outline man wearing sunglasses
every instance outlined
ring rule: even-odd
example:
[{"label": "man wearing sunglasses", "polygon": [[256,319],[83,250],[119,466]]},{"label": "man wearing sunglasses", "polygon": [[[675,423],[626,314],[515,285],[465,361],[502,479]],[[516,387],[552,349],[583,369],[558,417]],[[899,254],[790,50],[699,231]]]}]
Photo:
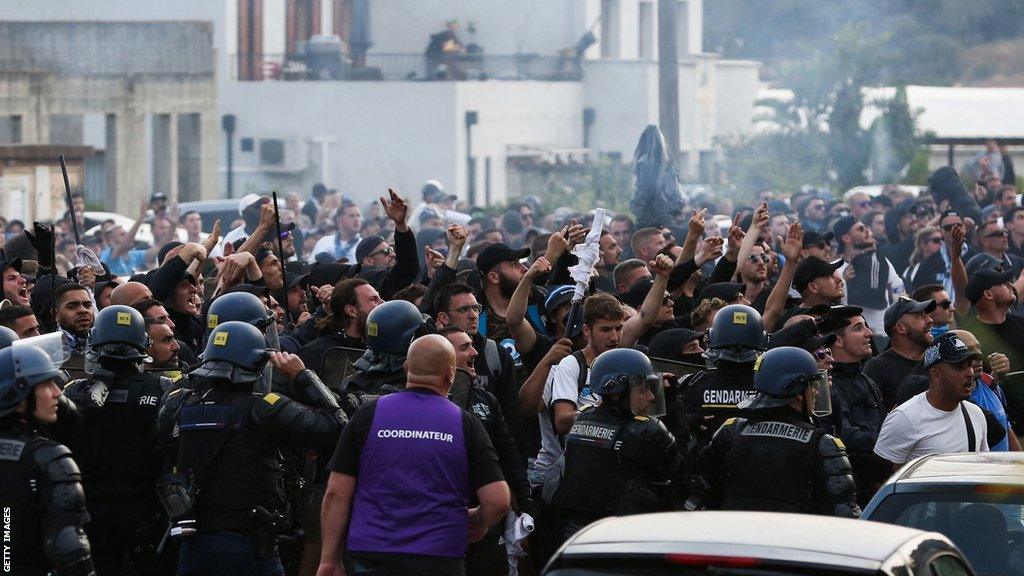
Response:
[{"label": "man wearing sunglasses", "polygon": [[1010,232],[996,221],[989,221],[979,226],[977,235],[979,244],[983,253],[991,255],[1000,261],[1004,269],[1011,270],[1019,275],[1024,266],[1024,259],[1012,254],[1008,253]]},{"label": "man wearing sunglasses", "polygon": [[920,287],[912,294],[912,299],[921,302],[934,299],[937,307],[930,313],[933,323],[931,333],[935,339],[951,329],[954,325],[956,308],[949,295],[941,285],[933,284]]},{"label": "man wearing sunglasses", "polygon": [[869,227],[851,216],[838,218],[833,225],[833,232],[839,241],[841,255],[845,263],[838,271],[845,281],[846,304],[863,308],[865,317],[872,326],[881,326],[886,308],[896,299],[906,295],[904,284],[892,263],[877,252],[873,233]]},{"label": "man wearing sunglasses", "polygon": [[[960,212],[953,210],[946,210],[940,215],[939,226],[944,240],[938,251],[922,261],[918,272],[914,275],[913,283],[909,288],[914,290],[921,286],[928,284],[941,284],[950,295],[955,294],[951,272],[952,262],[950,254],[950,247],[954,241],[954,231],[964,226],[964,219]],[[961,257],[965,262],[973,255],[970,251],[969,245],[964,245]]]},{"label": "man wearing sunglasses", "polygon": [[977,315],[965,323],[962,328],[974,334],[979,341],[982,350],[1005,353],[1010,361],[1010,372],[1024,371],[1024,317],[1009,313],[1018,298],[1011,282],[1017,277],[1012,271],[988,268],[984,268],[975,272],[968,281],[966,291],[967,298],[976,309]]},{"label": "man wearing sunglasses", "polygon": [[[767,511],[819,514],[851,518],[858,518],[861,510],[857,504],[851,467],[843,443],[814,423],[813,417],[826,417],[832,410],[827,373],[819,369],[814,356],[805,350],[787,345],[767,351],[759,360],[755,378],[757,394],[740,404],[740,408],[748,411],[749,418],[731,418],[717,431],[710,445],[701,452],[699,462],[700,475],[708,489],[701,495],[692,495],[687,507],[696,506],[699,498],[708,509]],[[795,461],[805,465],[794,466]]]},{"label": "man wearing sunglasses", "polygon": [[929,314],[935,310],[936,304],[933,300],[921,302],[902,297],[885,310],[883,327],[890,340],[890,348],[868,361],[864,367],[865,374],[877,384],[882,395],[887,410],[895,407],[899,386],[905,377],[920,367],[925,349],[932,344],[934,338],[931,333],[932,320]]}]

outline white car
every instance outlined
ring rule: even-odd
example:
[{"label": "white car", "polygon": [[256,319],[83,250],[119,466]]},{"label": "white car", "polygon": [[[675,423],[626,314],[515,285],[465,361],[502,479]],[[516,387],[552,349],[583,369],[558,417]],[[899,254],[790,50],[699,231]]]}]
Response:
[{"label": "white car", "polygon": [[[93,221],[98,221],[102,222],[110,219],[114,221],[117,226],[121,226],[126,232],[130,230],[136,219],[116,213],[92,211],[88,211],[83,213],[86,219]],[[153,239],[149,222],[141,224],[135,237],[136,241],[152,245]],[[179,240],[183,242],[187,241],[187,232],[179,225],[176,230],[177,235]],[[98,233],[101,229],[101,225],[97,225],[90,228],[83,233],[86,236]],[[205,239],[207,233],[201,233],[201,238]]]}]

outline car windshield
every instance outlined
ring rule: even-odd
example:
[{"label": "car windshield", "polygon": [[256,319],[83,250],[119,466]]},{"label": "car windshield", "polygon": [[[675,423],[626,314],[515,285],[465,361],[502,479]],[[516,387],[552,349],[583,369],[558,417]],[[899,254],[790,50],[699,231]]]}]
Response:
[{"label": "car windshield", "polygon": [[870,519],[945,534],[958,546],[980,576],[1011,574],[1024,574],[1024,495],[961,493],[942,494],[912,493],[891,495],[882,502]]}]

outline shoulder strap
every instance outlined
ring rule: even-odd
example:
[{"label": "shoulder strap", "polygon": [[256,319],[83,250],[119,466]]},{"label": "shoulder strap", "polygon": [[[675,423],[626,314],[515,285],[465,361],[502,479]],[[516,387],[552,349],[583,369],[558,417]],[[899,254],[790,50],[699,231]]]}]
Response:
[{"label": "shoulder strap", "polygon": [[497,378],[501,372],[501,362],[497,343],[493,340],[488,338],[485,342],[485,357],[487,365],[492,377]]},{"label": "shoulder strap", "polygon": [[572,353],[572,355],[577,361],[579,368],[577,383],[578,385],[578,390],[583,390],[586,384],[589,369],[586,363],[585,357],[582,351],[579,350]]},{"label": "shoulder strap", "polygon": [[961,402],[960,407],[966,426],[968,441],[968,452],[977,452],[975,430],[967,409],[963,402]]}]

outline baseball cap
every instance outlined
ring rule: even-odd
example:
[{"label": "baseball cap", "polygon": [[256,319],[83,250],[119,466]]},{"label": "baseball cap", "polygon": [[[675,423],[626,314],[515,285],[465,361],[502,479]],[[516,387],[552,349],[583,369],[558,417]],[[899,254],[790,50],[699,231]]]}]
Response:
[{"label": "baseball cap", "polygon": [[377,247],[386,242],[382,236],[378,235],[371,235],[361,240],[357,245],[355,255],[357,263],[361,263],[363,259],[371,254]]},{"label": "baseball cap", "polygon": [[745,292],[745,285],[741,283],[729,282],[720,282],[706,285],[699,294],[698,301],[702,301],[707,299],[718,298],[728,303],[733,303],[738,295]]},{"label": "baseball cap", "polygon": [[425,202],[439,202],[444,196],[444,190],[443,186],[439,181],[431,179],[426,181],[422,189],[422,196]]},{"label": "baseball cap", "polygon": [[814,320],[807,319],[772,333],[769,338],[768,349],[786,346],[798,347],[813,353],[820,349],[829,347],[836,341],[837,337],[834,333],[821,334]]},{"label": "baseball cap", "polygon": [[862,315],[863,311],[862,307],[852,306],[831,306],[818,323],[819,330],[823,333],[836,331],[850,325],[852,318]]},{"label": "baseball cap", "polygon": [[951,363],[958,363],[970,359],[981,359],[982,355],[977,352],[972,352],[962,339],[955,334],[947,332],[939,337],[925,350],[923,364],[926,369],[940,362]]},{"label": "baseball cap", "polygon": [[152,194],[150,198],[150,203],[159,200],[168,200],[168,195],[162,192],[158,192]]},{"label": "baseball cap", "polygon": [[21,272],[23,266],[22,262],[22,258],[18,257],[8,259],[0,260],[0,272],[9,267],[13,268],[19,272]]},{"label": "baseball cap", "polygon": [[545,314],[550,315],[562,305],[571,301],[575,291],[574,285],[561,285],[553,288],[548,294],[543,303],[543,307]]},{"label": "baseball cap", "polygon": [[245,210],[252,205],[257,203],[261,201],[262,196],[252,193],[250,193],[242,197],[239,202],[238,209],[239,215],[242,215]]},{"label": "baseball cap", "polygon": [[805,231],[802,244],[802,248],[808,248],[822,242],[830,243],[835,238],[835,234],[832,232],[821,233],[821,232],[809,230],[810,231]]},{"label": "baseball cap", "polygon": [[503,243],[495,243],[487,246],[477,257],[477,267],[481,275],[485,275],[494,267],[503,262],[522,260],[530,255],[530,248],[524,248],[516,250]]},{"label": "baseball cap", "polygon": [[1001,267],[1003,263],[999,258],[987,253],[980,253],[971,257],[966,264],[966,269],[969,276],[984,268],[992,268]]},{"label": "baseball cap", "polygon": [[931,299],[921,302],[905,297],[901,297],[887,308],[884,313],[883,322],[884,331],[888,334],[903,315],[908,314],[914,314],[923,312],[928,313],[932,312],[936,307],[935,301]]},{"label": "baseball cap", "polygon": [[296,286],[301,284],[307,286],[308,286],[308,274],[300,274],[298,275],[289,275],[287,278],[287,283],[286,290],[289,290]]},{"label": "baseball cap", "polygon": [[819,258],[813,256],[804,259],[799,263],[794,276],[793,287],[799,292],[803,292],[811,282],[820,277],[828,276],[832,276],[836,270],[842,266],[844,262],[841,258],[831,262],[827,262]]},{"label": "baseball cap", "polygon": [[1013,270],[1003,270],[999,268],[982,268],[978,270],[969,278],[966,289],[966,295],[971,304],[975,304],[982,298],[984,291],[1001,284],[1012,281],[1015,276]]}]

